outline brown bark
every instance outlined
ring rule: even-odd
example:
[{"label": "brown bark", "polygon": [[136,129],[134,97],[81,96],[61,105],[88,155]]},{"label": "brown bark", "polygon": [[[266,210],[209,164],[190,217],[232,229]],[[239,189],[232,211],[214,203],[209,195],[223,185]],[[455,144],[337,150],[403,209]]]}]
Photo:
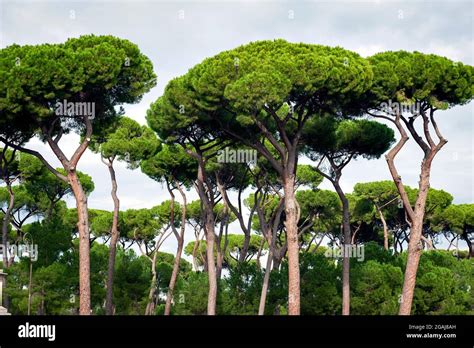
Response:
[{"label": "brown bark", "polygon": [[80,315],[91,315],[90,298],[90,258],[89,221],[87,203],[87,198],[75,170],[68,171],[68,179],[75,197],[78,217],[79,245],[79,276],[80,306],[79,311]]},{"label": "brown bark", "polygon": [[[171,307],[174,293],[174,289],[176,284],[182,253],[184,246],[184,238],[186,219],[186,207],[187,203],[186,196],[179,183],[175,181],[175,184],[179,191],[182,197],[183,201],[181,212],[181,222],[180,231],[179,235],[175,233],[175,237],[177,238],[178,245],[173,267],[172,275],[170,280],[165,307],[164,315],[170,315],[171,311]],[[172,204],[172,209],[174,208],[174,204]],[[172,222],[173,226],[175,224]]]},{"label": "brown bark", "polygon": [[286,219],[285,223],[288,247],[288,277],[289,281],[288,288],[288,315],[300,315],[300,283],[299,260],[299,250],[298,229],[297,225],[299,218],[299,211],[296,200],[295,193],[295,176],[292,170],[291,172],[286,174],[284,180],[285,206]]},{"label": "brown bark", "polygon": [[109,159],[107,164],[109,171],[112,185],[112,189],[111,193],[114,204],[113,217],[111,231],[111,235],[109,251],[108,268],[108,273],[106,289],[106,315],[113,315],[114,311],[113,300],[113,283],[115,264],[117,243],[120,237],[120,234],[118,226],[119,216],[120,202],[117,195],[117,183],[115,173],[113,166],[113,159]]},{"label": "brown bark", "polygon": [[[406,119],[402,114],[391,115],[395,117],[377,115],[377,117],[389,120],[397,127],[401,137],[398,143],[390,150],[386,156],[386,160],[391,174],[402,200],[410,228],[410,236],[408,246],[407,262],[406,267],[399,311],[399,315],[410,315],[416,282],[417,271],[422,249],[420,242],[422,237],[423,222],[425,213],[426,201],[430,184],[430,178],[431,164],[434,158],[439,151],[447,142],[439,131],[437,124],[434,118],[434,107],[424,105],[419,115],[414,115]],[[424,155],[421,165],[419,188],[414,208],[411,205],[408,196],[394,162],[395,157],[408,140],[408,136],[403,124],[404,124],[416,142],[423,151]],[[423,123],[424,139],[418,134],[414,126],[414,121],[420,115]],[[435,143],[431,136],[429,128],[430,121],[440,142]],[[429,109],[429,120],[426,113]]]},{"label": "brown bark", "polygon": [[156,292],[157,282],[156,261],[158,253],[158,252],[157,248],[154,252],[154,255],[151,261],[152,261],[152,277],[148,298],[148,302],[145,311],[145,315],[153,315],[155,311],[155,307],[156,301],[155,303]]},{"label": "brown bark", "polygon": [[419,191],[415,206],[413,218],[411,222],[410,234],[410,238],[408,246],[408,253],[401,300],[399,312],[400,315],[410,315],[415,287],[418,267],[422,249],[421,242],[424,215],[429,186],[429,174],[430,168],[423,165],[420,180]]}]

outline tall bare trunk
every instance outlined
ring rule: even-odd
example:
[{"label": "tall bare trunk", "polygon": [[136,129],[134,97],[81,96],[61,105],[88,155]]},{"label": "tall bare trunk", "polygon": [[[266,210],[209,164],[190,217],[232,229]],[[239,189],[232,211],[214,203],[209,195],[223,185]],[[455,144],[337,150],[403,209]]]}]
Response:
[{"label": "tall bare trunk", "polygon": [[384,216],[382,210],[378,207],[380,206],[376,205],[376,209],[379,215],[383,226],[384,240],[384,249],[387,250],[389,249],[388,236],[388,228],[387,223]]},{"label": "tall bare trunk", "polygon": [[300,283],[299,260],[299,252],[298,229],[297,225],[299,218],[299,211],[295,195],[295,176],[292,170],[290,173],[286,173],[284,180],[284,187],[285,201],[284,199],[286,218],[285,223],[288,247],[288,277],[289,281],[288,288],[288,315],[300,315]]},{"label": "tall bare trunk", "polygon": [[7,185],[7,189],[9,196],[9,202],[3,218],[2,227],[2,233],[3,255],[3,267],[7,269],[9,267],[8,252],[7,254],[8,246],[8,228],[10,224],[11,216],[12,211],[14,207],[15,197],[10,181],[8,179],[4,181],[6,181]]},{"label": "tall bare trunk", "polygon": [[270,247],[269,249],[269,253],[268,253],[266,265],[264,277],[262,288],[259,305],[258,315],[264,315],[265,310],[267,293],[268,293],[270,275],[271,271],[272,259],[272,252]]},{"label": "tall bare trunk", "polygon": [[154,252],[154,256],[153,256],[151,268],[152,272],[152,277],[148,298],[148,302],[145,311],[145,315],[153,315],[155,311],[155,301],[157,282],[156,261],[158,253],[158,252],[157,248]]},{"label": "tall bare trunk", "polygon": [[91,315],[90,292],[90,242],[89,221],[87,205],[87,197],[78,178],[77,174],[75,170],[70,170],[68,173],[68,179],[74,194],[76,202],[78,218],[79,244],[79,280],[80,302],[79,315]]},{"label": "tall bare trunk", "polygon": [[181,212],[181,220],[180,233],[177,237],[178,245],[176,255],[174,262],[173,269],[169,285],[165,307],[164,315],[169,315],[171,311],[171,306],[178,274],[179,270],[180,262],[184,245],[184,238],[186,219],[186,209],[187,203],[186,196],[184,192],[180,186],[178,182],[175,183],[182,197],[183,201]]},{"label": "tall bare trunk", "polygon": [[217,278],[216,265],[214,253],[215,239],[215,231],[213,205],[208,194],[212,196],[212,192],[208,192],[210,188],[205,186],[206,181],[205,168],[205,164],[201,155],[197,155],[198,163],[198,173],[196,182],[198,193],[203,205],[204,229],[206,240],[206,249],[207,269],[209,285],[207,315],[216,315],[217,287]]},{"label": "tall bare trunk", "polygon": [[111,193],[114,204],[113,217],[111,231],[111,237],[109,250],[108,269],[108,273],[106,293],[106,315],[113,315],[114,311],[113,300],[113,283],[114,273],[116,254],[117,243],[120,236],[118,226],[119,216],[120,202],[117,195],[117,183],[115,173],[113,166],[113,160],[109,160],[108,165],[112,186],[112,190]]},{"label": "tall bare trunk", "polygon": [[429,189],[430,165],[424,161],[420,177],[419,191],[415,206],[413,217],[411,222],[410,233],[410,237],[408,246],[407,263],[405,273],[400,306],[399,311],[399,315],[410,315],[413,299],[419,262],[422,250],[421,241],[426,202]]},{"label": "tall bare trunk", "polygon": [[342,203],[343,211],[343,237],[342,250],[343,262],[342,293],[342,315],[350,315],[350,258],[349,251],[352,246],[351,241],[350,214],[349,209],[349,203],[346,196],[343,191],[339,184],[338,178],[332,182],[337,192]]}]

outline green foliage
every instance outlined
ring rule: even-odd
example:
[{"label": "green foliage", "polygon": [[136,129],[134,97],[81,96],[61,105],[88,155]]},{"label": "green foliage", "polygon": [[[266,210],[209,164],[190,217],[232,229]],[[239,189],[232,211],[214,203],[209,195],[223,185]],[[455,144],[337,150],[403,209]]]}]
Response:
[{"label": "green foliage", "polygon": [[162,149],[152,157],[144,160],[141,163],[141,171],[151,178],[159,182],[166,180],[174,185],[175,180],[188,186],[191,186],[193,181],[196,177],[197,173],[197,163],[193,158],[188,155],[182,147],[174,145],[167,145],[163,144]]},{"label": "green foliage", "polygon": [[[51,106],[64,100],[96,103],[96,114],[92,122],[99,124],[102,120],[116,116],[117,112],[114,107],[121,104],[138,102],[143,94],[152,88],[156,83],[152,65],[148,58],[141,54],[137,46],[129,41],[110,36],[85,35],[78,38],[70,39],[61,44],[44,44],[32,46],[12,45],[0,51],[0,85],[2,86],[0,94],[0,133],[7,136],[17,131],[25,137],[39,130],[41,125],[53,125],[56,116]],[[82,120],[76,119],[61,126],[65,134],[71,130],[82,131]]]},{"label": "green foliage", "polygon": [[121,161],[125,161],[130,168],[136,168],[142,160],[151,157],[159,150],[160,144],[153,131],[146,126],[142,126],[137,122],[127,117],[121,117],[113,122],[109,127],[101,129],[91,138],[90,147],[94,152],[100,153],[102,157],[112,159],[118,158]]},{"label": "green foliage", "polygon": [[474,71],[472,66],[456,63],[446,58],[431,54],[425,54],[418,52],[397,51],[380,53],[368,58],[374,74],[373,84],[368,93],[367,101],[374,103],[377,108],[381,102],[387,102],[391,100],[409,104],[419,101],[423,102],[438,109],[445,109],[452,106],[464,104],[472,100],[474,93]]},{"label": "green foliage", "polygon": [[363,119],[338,121],[331,117],[318,117],[310,120],[306,125],[304,135],[306,148],[306,152],[311,156],[317,153],[331,157],[341,154],[355,158],[360,156],[368,159],[381,157],[380,156],[389,149],[394,140],[394,131],[390,128],[380,123]]}]

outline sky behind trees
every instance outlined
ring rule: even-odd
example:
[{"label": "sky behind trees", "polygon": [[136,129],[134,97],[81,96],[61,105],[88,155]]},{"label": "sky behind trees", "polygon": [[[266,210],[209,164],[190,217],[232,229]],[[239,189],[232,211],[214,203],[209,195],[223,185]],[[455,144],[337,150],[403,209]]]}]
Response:
[{"label": "sky behind trees", "polygon": [[[14,43],[21,44],[59,43],[84,34],[111,35],[131,40],[152,60],[158,79],[157,86],[136,105],[125,105],[126,115],[145,125],[146,109],[161,95],[165,86],[171,78],[181,75],[205,58],[252,41],[281,38],[289,41],[338,46],[355,51],[365,57],[381,51],[396,50],[418,51],[437,54],[469,65],[474,65],[473,34],[474,4],[470,1],[274,1],[19,1],[0,1],[0,48]],[[472,104],[439,113],[438,122],[449,142],[435,159],[432,171],[432,187],[445,190],[454,195],[454,203],[474,203],[473,166],[473,108]],[[132,171],[125,168],[125,164],[117,163],[117,175],[122,208],[149,208],[168,198],[167,191],[138,170]],[[88,150],[82,159],[78,169],[92,176],[96,188],[89,198],[89,207],[97,209],[112,209],[108,174],[99,157]],[[383,156],[380,160],[356,160],[346,168],[341,183],[344,190],[351,193],[354,183],[391,179]],[[397,158],[397,163],[405,184],[413,187],[417,186],[421,151],[411,140]],[[77,148],[78,136],[67,136],[62,141],[67,152]],[[44,145],[36,140],[27,147],[38,149],[54,162],[55,158]],[[189,194],[190,200],[198,198],[192,189]],[[326,181],[320,187],[332,189],[331,184]],[[165,249],[173,250],[175,246],[169,245]]]}]

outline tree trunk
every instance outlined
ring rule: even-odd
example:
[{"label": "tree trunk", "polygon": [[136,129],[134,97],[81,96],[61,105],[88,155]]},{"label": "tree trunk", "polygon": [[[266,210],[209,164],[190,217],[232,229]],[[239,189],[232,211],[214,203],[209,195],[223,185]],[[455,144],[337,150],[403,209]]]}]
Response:
[{"label": "tree trunk", "polygon": [[248,233],[244,233],[244,239],[243,244],[239,257],[239,263],[243,263],[245,260],[248,253],[251,237],[252,236]]},{"label": "tree trunk", "polygon": [[384,249],[387,250],[389,249],[388,236],[388,227],[382,211],[377,204],[375,206],[377,211],[379,215],[383,226],[384,240]]},{"label": "tree trunk", "polygon": [[298,229],[297,224],[299,219],[298,208],[295,193],[295,176],[293,172],[287,173],[284,178],[285,210],[286,216],[285,223],[288,247],[288,277],[289,281],[288,288],[288,315],[300,315],[300,283],[299,260],[299,252]]},{"label": "tree trunk", "polygon": [[108,274],[106,290],[106,315],[113,315],[114,311],[113,300],[113,283],[117,243],[120,236],[118,227],[119,215],[119,210],[120,202],[117,195],[117,183],[115,173],[113,166],[113,160],[109,160],[108,167],[110,175],[112,185],[112,189],[111,193],[114,204],[113,218],[111,230],[111,237],[109,250],[108,269]]},{"label": "tree trunk", "polygon": [[[216,264],[214,255],[215,237],[215,231],[213,206],[203,184],[206,182],[205,165],[201,155],[197,155],[198,163],[198,168],[197,183],[198,193],[203,204],[204,228],[206,239],[206,247],[207,269],[209,285],[207,315],[216,315],[217,287],[217,281]],[[212,192],[208,193],[212,195]]]},{"label": "tree trunk", "polygon": [[158,250],[155,250],[154,255],[152,261],[151,269],[152,271],[152,279],[148,297],[148,301],[145,312],[145,315],[153,315],[155,311],[155,307],[156,285],[157,278],[156,265],[156,261],[158,253]]},{"label": "tree trunk", "polygon": [[68,173],[68,179],[74,194],[76,202],[78,218],[79,244],[79,279],[80,301],[80,306],[79,311],[80,315],[91,315],[90,296],[90,256],[89,221],[87,205],[87,198],[75,170],[70,170]]},{"label": "tree trunk", "polygon": [[174,262],[172,274],[169,285],[168,290],[166,302],[164,315],[170,315],[173,296],[179,270],[180,262],[184,245],[184,238],[186,219],[186,209],[187,203],[186,196],[179,185],[179,183],[176,183],[182,197],[183,201],[181,213],[181,221],[180,232],[178,240],[178,245],[176,255]]},{"label": "tree trunk", "polygon": [[7,184],[7,190],[9,194],[9,202],[3,218],[2,227],[2,233],[3,255],[3,266],[6,270],[9,266],[8,255],[8,228],[10,224],[11,214],[14,207],[15,196],[10,182],[9,180],[5,180]]},{"label": "tree trunk", "polygon": [[421,173],[418,196],[415,205],[415,207],[410,229],[410,237],[408,247],[407,263],[405,273],[400,306],[399,311],[399,315],[410,315],[415,288],[418,265],[422,250],[420,243],[422,234],[423,222],[427,197],[429,189],[430,166],[423,161]]},{"label": "tree trunk", "polygon": [[174,290],[176,283],[179,270],[180,262],[184,244],[184,235],[178,242],[178,246],[173,268],[169,286],[167,296],[164,315],[170,315],[171,311],[171,305],[172,303]]},{"label": "tree trunk", "polygon": [[463,234],[460,236],[463,238],[467,245],[468,249],[468,258],[474,257],[474,248],[473,244],[469,238],[468,234],[467,229],[464,229]]},{"label": "tree trunk", "polygon": [[342,293],[342,315],[350,315],[350,258],[349,251],[352,246],[351,241],[350,214],[349,209],[349,203],[346,196],[341,188],[339,182],[338,177],[333,183],[336,190],[342,203],[343,211],[343,237],[342,250],[343,262]]},{"label": "tree trunk", "polygon": [[267,261],[266,265],[264,278],[261,293],[260,301],[259,306],[258,315],[264,315],[265,310],[267,293],[268,293],[270,275],[271,271],[272,261],[272,252],[270,247],[269,249],[269,253],[267,257]]},{"label": "tree trunk", "polygon": [[207,267],[209,282],[208,306],[207,311],[207,315],[216,315],[217,287],[217,277],[215,260],[214,253],[215,237],[213,212],[206,214],[205,232],[206,234],[206,245]]}]

